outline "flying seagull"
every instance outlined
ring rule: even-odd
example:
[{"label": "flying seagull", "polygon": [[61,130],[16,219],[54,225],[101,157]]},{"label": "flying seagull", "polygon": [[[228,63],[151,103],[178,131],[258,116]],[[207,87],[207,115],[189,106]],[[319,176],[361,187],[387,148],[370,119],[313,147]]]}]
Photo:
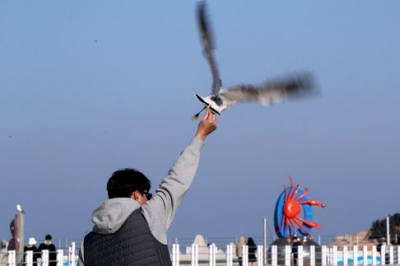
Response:
[{"label": "flying seagull", "polygon": [[204,104],[204,108],[198,113],[192,117],[193,120],[197,119],[199,115],[204,109],[209,108],[213,112],[219,115],[225,110],[235,104],[241,102],[258,102],[264,105],[268,105],[285,101],[289,98],[297,96],[308,95],[313,89],[313,81],[311,73],[302,73],[287,77],[273,80],[266,81],[258,85],[240,84],[225,89],[221,89],[222,85],[217,65],[213,54],[214,46],[210,24],[207,18],[205,2],[200,2],[197,7],[198,22],[203,48],[203,53],[210,66],[212,75],[212,87],[211,92],[208,96],[204,97],[194,93],[198,100]]}]

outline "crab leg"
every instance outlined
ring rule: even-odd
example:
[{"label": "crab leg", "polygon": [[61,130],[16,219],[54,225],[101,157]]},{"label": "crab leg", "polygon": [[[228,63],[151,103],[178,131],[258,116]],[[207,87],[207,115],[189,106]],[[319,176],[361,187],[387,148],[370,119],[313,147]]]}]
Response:
[{"label": "crab leg", "polygon": [[321,228],[323,227],[321,225],[311,221],[308,221],[302,218],[298,217],[296,218],[305,224],[310,227]]},{"label": "crab leg", "polygon": [[289,221],[293,229],[295,235],[296,233],[297,230],[296,229],[295,223],[294,225],[293,219],[290,219]]},{"label": "crab leg", "polygon": [[315,200],[304,200],[306,201],[298,202],[300,204],[307,204],[315,206],[319,206],[324,207],[326,206],[325,203]]},{"label": "crab leg", "polygon": [[297,221],[297,219],[294,219],[294,222],[304,231],[310,236],[311,236],[311,235],[307,229],[305,228],[304,227],[302,224]]},{"label": "crab leg", "polygon": [[297,201],[300,200],[302,198],[307,194],[308,194],[309,190],[308,192],[308,188],[304,189],[306,190],[298,197],[294,199]]},{"label": "crab leg", "polygon": [[285,217],[286,216],[282,215],[281,224],[280,228],[275,232],[278,233],[282,230],[282,229],[284,225],[284,221]]},{"label": "crab leg", "polygon": [[294,184],[293,180],[291,176],[289,176],[290,178],[291,187],[290,190],[288,197],[289,200],[293,199],[293,195],[292,193],[294,189]]},{"label": "crab leg", "polygon": [[288,199],[288,196],[287,189],[285,185],[283,185],[285,194],[285,201],[284,199],[285,203]]},{"label": "crab leg", "polygon": [[300,190],[300,186],[299,183],[296,187],[296,189],[293,193],[293,195],[292,197],[293,199],[295,195],[297,195],[299,188]]},{"label": "crab leg", "polygon": [[286,218],[285,220],[286,226],[286,230],[288,237],[290,234],[290,228],[288,220],[290,219]]}]

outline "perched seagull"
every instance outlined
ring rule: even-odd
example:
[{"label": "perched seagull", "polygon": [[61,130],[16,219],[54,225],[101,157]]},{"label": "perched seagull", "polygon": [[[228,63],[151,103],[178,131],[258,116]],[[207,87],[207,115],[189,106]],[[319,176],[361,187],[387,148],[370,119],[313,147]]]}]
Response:
[{"label": "perched seagull", "polygon": [[21,205],[18,204],[16,207],[19,212],[24,213],[24,211],[21,206]]},{"label": "perched seagull", "polygon": [[213,112],[219,115],[226,109],[239,102],[258,102],[264,105],[269,105],[287,100],[290,97],[305,95],[313,90],[313,81],[311,73],[304,73],[295,75],[290,77],[267,81],[258,85],[250,85],[242,84],[230,87],[225,89],[221,89],[222,83],[219,74],[218,68],[213,55],[214,45],[211,31],[207,17],[205,7],[205,2],[200,2],[197,7],[198,21],[203,48],[203,52],[210,65],[213,80],[211,93],[207,97],[203,97],[195,93],[196,98],[205,105],[201,111],[192,117],[193,121],[197,119],[199,115],[204,109],[209,108]]}]

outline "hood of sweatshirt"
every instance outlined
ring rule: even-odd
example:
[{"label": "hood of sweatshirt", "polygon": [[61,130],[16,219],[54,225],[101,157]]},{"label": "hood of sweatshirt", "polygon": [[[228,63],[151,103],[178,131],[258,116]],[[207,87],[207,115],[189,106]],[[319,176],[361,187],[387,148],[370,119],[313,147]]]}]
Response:
[{"label": "hood of sweatshirt", "polygon": [[95,225],[93,228],[93,232],[101,234],[111,234],[115,232],[120,228],[131,213],[137,209],[140,208],[140,204],[136,201],[132,199],[128,198],[112,198],[114,199],[109,199],[102,203],[103,204],[93,211],[92,217],[92,221]]}]

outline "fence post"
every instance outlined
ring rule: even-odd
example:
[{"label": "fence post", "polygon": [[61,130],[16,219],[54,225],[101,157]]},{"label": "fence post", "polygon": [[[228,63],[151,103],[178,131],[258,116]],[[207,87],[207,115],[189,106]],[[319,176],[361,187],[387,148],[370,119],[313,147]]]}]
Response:
[{"label": "fence post", "polygon": [[332,262],[334,266],[337,266],[338,265],[337,260],[337,256],[338,252],[337,251],[338,247],[337,246],[333,246],[332,253],[332,260],[333,260]]},{"label": "fence post", "polygon": [[215,260],[216,254],[215,256],[216,252],[216,247],[214,243],[212,243],[209,247],[209,265],[211,266],[215,266],[216,261]]},{"label": "fence post", "polygon": [[248,247],[247,245],[243,245],[242,248],[242,265],[244,266],[248,266]]},{"label": "fence post", "polygon": [[227,245],[226,248],[226,266],[231,266],[231,258],[230,260],[231,254],[231,245]]},{"label": "fence post", "polygon": [[26,266],[33,266],[33,251],[29,250],[31,251],[27,251],[26,253],[25,262],[26,262]]},{"label": "fence post", "polygon": [[358,246],[353,246],[353,265],[356,266],[358,265]]},{"label": "fence post", "polygon": [[42,250],[42,256],[41,254],[42,262],[42,266],[49,266],[49,250]]},{"label": "fence post", "polygon": [[213,261],[213,247],[211,243],[209,246],[209,266],[214,266]]},{"label": "fence post", "polygon": [[8,266],[16,266],[16,251],[14,250],[10,251],[8,253]]},{"label": "fence post", "polygon": [[291,246],[289,245],[285,245],[285,266],[290,266],[291,262]]},{"label": "fence post", "polygon": [[72,242],[69,247],[68,252],[68,266],[75,266],[75,242]]},{"label": "fence post", "polygon": [[303,266],[303,245],[299,245],[298,248],[297,265],[299,266]]},{"label": "fence post", "polygon": [[327,258],[327,248],[326,246],[322,246],[321,251],[321,264],[322,266],[326,266],[327,264],[326,260]]},{"label": "fence post", "polygon": [[327,264],[330,265],[332,264],[331,259],[331,253],[332,251],[330,247],[327,247],[326,252],[326,256]]},{"label": "fence post", "polygon": [[315,246],[313,245],[311,246],[310,247],[310,266],[315,266]]},{"label": "fence post", "polygon": [[376,246],[372,246],[372,265],[375,266],[377,263],[376,264],[377,260],[376,262],[377,251]]},{"label": "fence post", "polygon": [[343,246],[343,265],[346,266],[348,265],[348,248],[347,246]]},{"label": "fence post", "polygon": [[273,245],[271,251],[271,266],[277,266],[277,246],[275,245]]},{"label": "fence post", "polygon": [[393,257],[394,259],[393,252],[394,250],[392,245],[390,245],[389,248],[389,265],[393,265],[394,260]]},{"label": "fence post", "polygon": [[57,253],[56,257],[57,261],[57,266],[63,266],[63,251],[64,250],[60,249],[58,251],[57,249]]},{"label": "fence post", "polygon": [[264,258],[263,260],[264,256],[263,245],[258,245],[257,250],[257,265],[258,265],[262,266],[264,262]]},{"label": "fence post", "polygon": [[233,246],[230,244],[226,246],[226,266],[232,266],[233,262]]},{"label": "fence post", "polygon": [[174,266],[178,266],[179,264],[179,244],[173,244],[172,247],[172,265]]},{"label": "fence post", "polygon": [[192,246],[192,250],[191,265],[194,266],[198,266],[198,245],[193,244]]},{"label": "fence post", "polygon": [[175,259],[175,251],[176,247],[175,244],[172,244],[172,252],[171,250],[172,256],[172,266],[176,266]]},{"label": "fence post", "polygon": [[385,253],[386,255],[386,247],[387,247],[386,245],[382,245],[381,248],[380,254],[381,260],[381,265],[385,265],[386,264],[386,260],[385,262],[386,259],[385,256],[386,258]]},{"label": "fence post", "polygon": [[363,265],[366,266],[368,265],[368,253],[367,246],[363,246]]}]

